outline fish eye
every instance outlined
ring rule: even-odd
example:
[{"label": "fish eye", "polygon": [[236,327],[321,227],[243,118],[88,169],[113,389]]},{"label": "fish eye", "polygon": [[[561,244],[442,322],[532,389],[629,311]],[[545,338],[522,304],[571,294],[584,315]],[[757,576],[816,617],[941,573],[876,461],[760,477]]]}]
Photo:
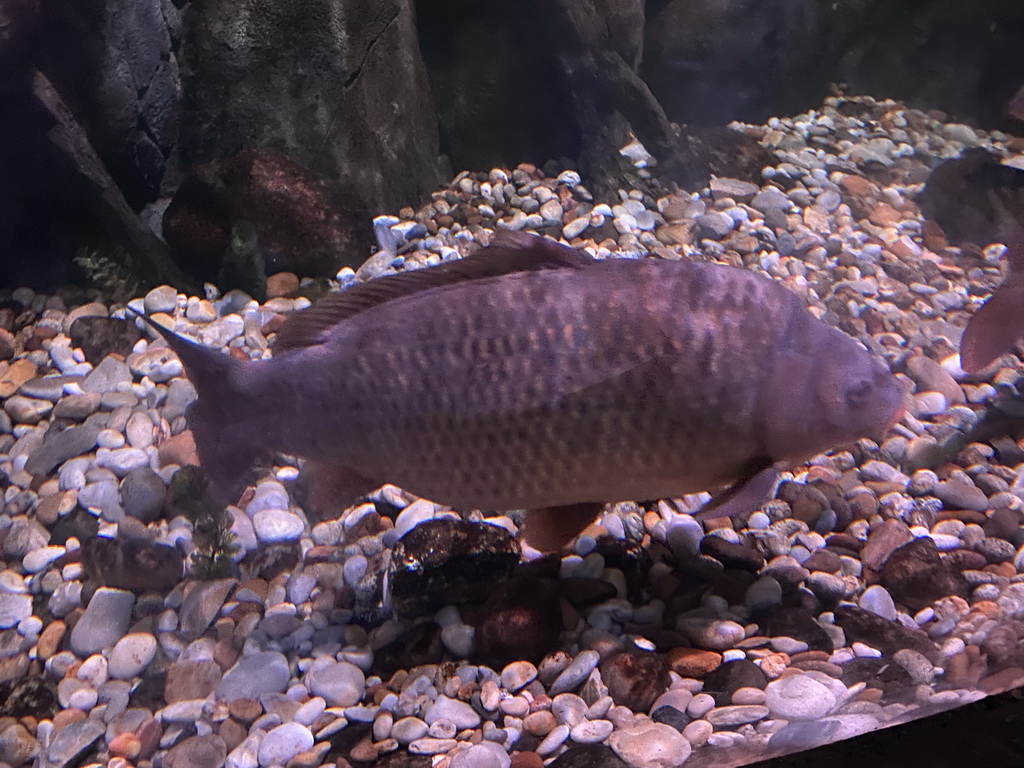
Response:
[{"label": "fish eye", "polygon": [[873,385],[871,381],[867,379],[859,379],[848,386],[845,394],[848,407],[856,409],[866,405],[873,390]]}]

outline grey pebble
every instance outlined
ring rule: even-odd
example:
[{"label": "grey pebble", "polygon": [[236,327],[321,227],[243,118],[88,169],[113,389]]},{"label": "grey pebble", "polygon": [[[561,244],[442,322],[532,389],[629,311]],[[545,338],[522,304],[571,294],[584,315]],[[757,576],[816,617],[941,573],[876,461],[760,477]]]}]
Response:
[{"label": "grey pebble", "polygon": [[132,612],[135,602],[135,596],[130,591],[101,587],[93,595],[84,613],[71,631],[70,640],[71,649],[81,658],[111,647],[126,634],[132,618]]},{"label": "grey pebble", "polygon": [[729,727],[757,721],[766,718],[769,713],[769,707],[760,705],[730,705],[715,708],[706,713],[705,719],[716,727]]},{"label": "grey pebble", "polygon": [[394,722],[391,728],[390,736],[398,741],[403,746],[422,738],[427,734],[429,726],[420,718],[411,716],[402,718]]},{"label": "grey pebble", "polygon": [[132,373],[125,363],[113,357],[108,356],[83,379],[80,385],[82,390],[87,393],[93,392],[102,394],[114,392],[118,384],[132,383]]},{"label": "grey pebble", "polygon": [[869,587],[860,596],[859,603],[860,607],[890,621],[894,621],[896,617],[896,608],[892,597],[886,588],[877,584]]},{"label": "grey pebble", "polygon": [[601,743],[610,736],[614,729],[613,725],[610,721],[598,719],[599,720],[585,720],[579,723],[571,729],[570,736],[572,740],[579,743],[588,744]]},{"label": "grey pebble", "polygon": [[0,592],[0,629],[8,630],[32,615],[32,596],[27,594],[14,594],[6,592]]},{"label": "grey pebble", "polygon": [[574,658],[566,668],[558,676],[550,686],[548,694],[553,697],[559,694],[574,690],[585,681],[600,660],[599,652],[592,650],[584,650]]},{"label": "grey pebble", "polygon": [[311,666],[305,677],[305,683],[311,694],[323,697],[329,706],[349,707],[358,703],[364,697],[365,675],[359,668],[349,662],[326,659]]},{"label": "grey pebble", "polygon": [[284,654],[274,651],[263,651],[242,658],[234,667],[227,671],[215,691],[216,698],[228,701],[243,698],[257,699],[264,694],[282,693],[286,690],[290,675],[289,663]]},{"label": "grey pebble", "polygon": [[766,687],[766,705],[773,717],[789,720],[815,720],[827,714],[836,704],[836,697],[829,688],[807,675],[801,674],[786,677],[770,682]]},{"label": "grey pebble", "polygon": [[459,730],[478,727],[481,722],[481,716],[471,706],[465,702],[442,695],[424,712],[424,720],[428,725],[432,725],[439,720],[448,720]]}]

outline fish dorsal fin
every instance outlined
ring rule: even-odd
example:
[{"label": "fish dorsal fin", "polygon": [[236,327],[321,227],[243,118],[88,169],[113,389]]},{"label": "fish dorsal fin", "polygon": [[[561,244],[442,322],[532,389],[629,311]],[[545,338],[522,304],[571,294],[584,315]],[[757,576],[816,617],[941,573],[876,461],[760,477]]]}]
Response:
[{"label": "fish dorsal fin", "polygon": [[326,297],[307,309],[293,314],[281,327],[273,346],[275,354],[320,343],[323,332],[348,318],[373,307],[398,298],[436,287],[508,274],[558,268],[582,268],[596,261],[584,252],[542,237],[518,232],[500,232],[495,235],[491,244],[464,258],[429,267],[378,278]]}]

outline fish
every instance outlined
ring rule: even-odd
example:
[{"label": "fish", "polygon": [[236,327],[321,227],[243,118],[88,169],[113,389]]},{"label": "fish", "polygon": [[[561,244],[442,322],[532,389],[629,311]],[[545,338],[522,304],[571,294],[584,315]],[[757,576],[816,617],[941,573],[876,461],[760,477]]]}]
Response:
[{"label": "fish", "polygon": [[1000,157],[982,148],[970,148],[960,155],[937,166],[930,175],[920,196],[921,210],[927,218],[939,225],[952,243],[982,246],[999,241],[1006,247],[1007,275],[985,303],[969,319],[960,343],[961,368],[968,373],[981,372],[1012,347],[1024,334],[1024,170],[1001,162]]},{"label": "fish", "polygon": [[868,435],[878,440],[903,413],[904,391],[885,363],[849,336],[814,317],[795,293],[773,280],[736,267],[687,261],[594,259],[585,252],[540,236],[506,232],[464,259],[375,279],[330,296],[291,317],[280,330],[269,359],[247,363],[210,349],[145,318],[178,355],[198,394],[187,416],[201,464],[224,499],[236,494],[252,462],[267,449],[305,458],[330,489],[332,501],[342,509],[386,483],[456,510],[526,510],[522,538],[541,552],[558,550],[585,528],[608,502],[675,498],[693,492],[726,488],[700,512],[706,518],[753,511],[769,497],[782,468]]}]

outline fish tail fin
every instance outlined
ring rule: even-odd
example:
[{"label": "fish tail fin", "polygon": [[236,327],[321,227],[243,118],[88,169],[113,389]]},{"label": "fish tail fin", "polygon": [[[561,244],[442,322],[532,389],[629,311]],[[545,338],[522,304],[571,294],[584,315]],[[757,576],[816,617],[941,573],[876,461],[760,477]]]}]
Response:
[{"label": "fish tail fin", "polygon": [[210,481],[210,490],[216,502],[228,504],[236,501],[246,475],[255,460],[265,452],[260,446],[259,436],[247,415],[244,370],[246,364],[230,356],[186,338],[137,311],[131,310],[162,338],[181,361],[187,375],[196,390],[197,400],[188,408],[187,421],[193,435],[201,466]]},{"label": "fish tail fin", "polygon": [[975,373],[985,368],[1001,355],[1010,350],[1015,342],[1024,334],[1024,276],[1012,273],[1010,276],[972,317],[968,323],[961,341],[961,366],[966,372]]}]

